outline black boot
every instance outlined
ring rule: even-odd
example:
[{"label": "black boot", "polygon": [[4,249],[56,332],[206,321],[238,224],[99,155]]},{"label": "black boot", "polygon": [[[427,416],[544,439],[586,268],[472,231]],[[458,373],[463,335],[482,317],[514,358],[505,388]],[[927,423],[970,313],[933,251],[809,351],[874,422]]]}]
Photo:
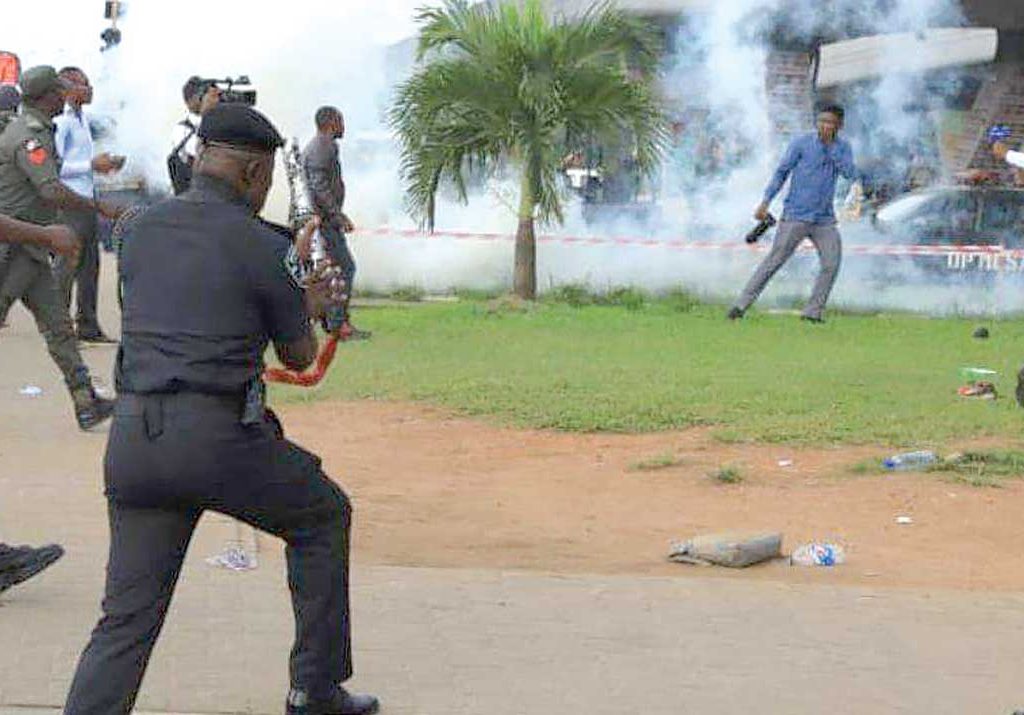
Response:
[{"label": "black boot", "polygon": [[370,695],[350,693],[340,686],[329,700],[311,700],[305,691],[292,689],[289,694],[286,703],[286,715],[370,715],[379,711],[379,702],[376,697]]},{"label": "black boot", "polygon": [[99,327],[89,330],[79,330],[77,334],[77,338],[79,342],[94,344],[113,345],[118,344],[118,341],[106,335]]},{"label": "black boot", "polygon": [[36,548],[26,546],[12,547],[0,543],[0,592],[25,581],[44,570],[62,557],[65,552],[61,546],[54,544]]},{"label": "black boot", "polygon": [[97,426],[110,417],[114,413],[115,401],[99,397],[92,388],[88,387],[75,390],[72,395],[75,406],[75,416],[81,430],[88,430]]}]

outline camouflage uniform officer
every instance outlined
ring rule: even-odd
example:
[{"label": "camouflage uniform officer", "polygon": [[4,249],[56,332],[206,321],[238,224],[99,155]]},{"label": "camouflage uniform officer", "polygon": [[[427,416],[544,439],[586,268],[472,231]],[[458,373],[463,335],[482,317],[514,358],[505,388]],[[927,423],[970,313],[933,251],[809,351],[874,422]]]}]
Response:
[{"label": "camouflage uniform officer", "polygon": [[[114,217],[118,211],[93,200],[81,197],[60,182],[58,161],[55,151],[53,118],[63,109],[66,86],[51,66],[39,66],[25,71],[22,77],[23,106],[20,114],[10,122],[0,137],[0,213],[26,222],[44,226],[58,223],[58,209],[93,210]],[[44,246],[26,245],[11,246],[0,290],[0,316],[4,315],[15,300],[21,300],[33,315],[52,357],[60,369],[73,399],[77,421],[81,429],[89,429],[111,416],[114,402],[98,397],[94,392],[89,372],[81,357],[67,311],[61,304],[50,262],[50,253]]]}]

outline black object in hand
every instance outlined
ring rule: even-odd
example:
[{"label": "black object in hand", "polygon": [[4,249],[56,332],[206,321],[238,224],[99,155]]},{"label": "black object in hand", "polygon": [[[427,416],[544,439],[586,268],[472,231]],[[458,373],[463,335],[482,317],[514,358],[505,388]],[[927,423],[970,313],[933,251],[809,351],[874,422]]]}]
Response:
[{"label": "black object in hand", "polygon": [[765,218],[760,221],[745,237],[745,242],[749,244],[755,243],[772,227],[777,223],[775,217],[769,212]]}]

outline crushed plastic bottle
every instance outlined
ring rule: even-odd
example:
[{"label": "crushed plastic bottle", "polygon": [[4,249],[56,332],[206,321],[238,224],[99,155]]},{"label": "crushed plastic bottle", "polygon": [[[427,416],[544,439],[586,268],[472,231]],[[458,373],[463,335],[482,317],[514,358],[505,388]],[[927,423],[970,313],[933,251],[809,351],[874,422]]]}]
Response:
[{"label": "crushed plastic bottle", "polygon": [[211,566],[222,568],[234,571],[246,571],[258,568],[258,562],[255,554],[250,554],[239,544],[228,544],[221,553],[207,558],[206,562]]},{"label": "crushed plastic bottle", "polygon": [[883,465],[885,469],[896,471],[905,471],[919,469],[929,466],[938,462],[938,456],[932,450],[921,450],[917,451],[894,455],[884,460]]},{"label": "crushed plastic bottle", "polygon": [[841,546],[830,543],[809,543],[801,546],[794,550],[790,557],[790,565],[831,567],[845,563],[845,553]]}]

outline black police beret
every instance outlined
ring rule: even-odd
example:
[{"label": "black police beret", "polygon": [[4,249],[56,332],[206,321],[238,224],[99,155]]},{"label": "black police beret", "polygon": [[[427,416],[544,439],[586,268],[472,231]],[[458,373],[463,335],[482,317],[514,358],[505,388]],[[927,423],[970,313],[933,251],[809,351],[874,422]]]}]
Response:
[{"label": "black police beret", "polygon": [[284,140],[271,122],[260,112],[247,105],[238,103],[223,103],[214,106],[203,115],[197,135],[206,142],[214,142],[244,148],[271,151],[284,146]]}]

